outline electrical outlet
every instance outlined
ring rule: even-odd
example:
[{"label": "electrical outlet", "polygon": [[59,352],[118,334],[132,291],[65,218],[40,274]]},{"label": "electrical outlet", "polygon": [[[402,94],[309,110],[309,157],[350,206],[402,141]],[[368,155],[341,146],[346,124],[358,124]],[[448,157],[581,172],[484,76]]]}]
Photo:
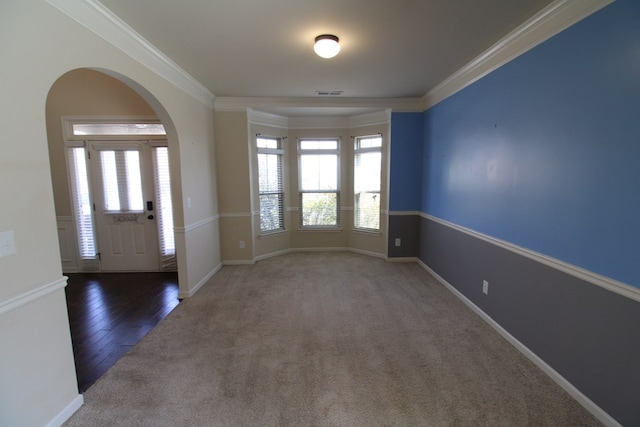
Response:
[{"label": "electrical outlet", "polygon": [[396,247],[400,247],[401,245],[401,239],[399,238],[395,238],[395,245]]},{"label": "electrical outlet", "polygon": [[482,286],[482,291],[484,294],[488,294],[489,286],[489,285],[488,281],[484,280],[483,279]]},{"label": "electrical outlet", "polygon": [[239,243],[239,247],[242,249],[246,248],[245,247],[245,242],[244,240],[240,240]]},{"label": "electrical outlet", "polygon": [[2,257],[16,254],[15,240],[13,231],[4,231],[0,233],[0,257]]}]

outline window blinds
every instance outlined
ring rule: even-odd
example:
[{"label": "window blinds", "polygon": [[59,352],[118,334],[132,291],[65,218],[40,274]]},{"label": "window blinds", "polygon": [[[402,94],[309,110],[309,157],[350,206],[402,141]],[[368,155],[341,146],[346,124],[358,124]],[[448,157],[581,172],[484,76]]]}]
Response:
[{"label": "window blinds", "polygon": [[142,183],[140,165],[140,157],[138,150],[106,150],[100,152],[102,171],[102,177],[104,193],[104,210],[111,212],[120,212],[144,211],[143,202]]},{"label": "window blinds", "polygon": [[153,153],[155,186],[156,194],[156,214],[158,223],[161,264],[161,268],[167,270],[176,270],[175,245],[173,215],[170,182],[169,160],[168,147],[159,146],[154,148]]},{"label": "window blinds", "polygon": [[84,147],[69,147],[67,151],[72,196],[73,212],[75,219],[78,247],[80,259],[83,264],[80,271],[92,271],[98,269],[96,244],[95,232],[93,224],[93,213],[90,195],[89,182],[87,174],[86,155],[86,151]]}]

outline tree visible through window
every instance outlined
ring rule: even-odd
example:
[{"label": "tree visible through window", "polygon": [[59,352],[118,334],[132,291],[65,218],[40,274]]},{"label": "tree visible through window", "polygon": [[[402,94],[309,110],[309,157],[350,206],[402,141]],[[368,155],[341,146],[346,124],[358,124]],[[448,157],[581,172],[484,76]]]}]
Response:
[{"label": "tree visible through window", "polygon": [[284,151],[281,145],[281,139],[277,138],[257,137],[257,144],[258,169],[259,191],[260,213],[260,228],[261,232],[272,232],[284,229],[284,199],[283,176],[282,168]]},{"label": "tree visible through window", "polygon": [[300,200],[301,224],[302,228],[312,228],[335,227],[339,226],[339,139],[318,140],[314,139],[304,139],[299,141],[299,196]]},{"label": "tree visible through window", "polygon": [[355,139],[354,154],[354,225],[356,229],[380,230],[380,199],[381,177],[381,154],[382,140],[381,136],[373,136],[371,137],[361,137]]}]

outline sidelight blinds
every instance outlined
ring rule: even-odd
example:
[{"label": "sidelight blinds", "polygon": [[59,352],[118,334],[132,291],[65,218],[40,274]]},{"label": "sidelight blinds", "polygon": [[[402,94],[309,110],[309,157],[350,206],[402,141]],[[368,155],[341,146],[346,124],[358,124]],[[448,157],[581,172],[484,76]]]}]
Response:
[{"label": "sidelight blinds", "polygon": [[69,147],[67,151],[72,198],[73,212],[75,220],[79,254],[83,266],[81,268],[85,271],[97,269],[97,255],[95,233],[93,225],[93,213],[90,195],[89,182],[87,174],[86,155],[86,151],[84,147]]},{"label": "sidelight blinds", "polygon": [[154,147],[153,154],[156,197],[156,210],[158,222],[161,264],[162,269],[176,269],[175,248],[175,243],[173,225],[173,218],[172,203],[170,183],[169,160],[168,148],[162,146]]}]

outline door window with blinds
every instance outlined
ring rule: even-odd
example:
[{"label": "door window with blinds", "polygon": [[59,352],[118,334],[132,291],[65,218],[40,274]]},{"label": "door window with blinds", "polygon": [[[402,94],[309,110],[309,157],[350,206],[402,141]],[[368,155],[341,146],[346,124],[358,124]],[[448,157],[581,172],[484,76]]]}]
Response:
[{"label": "door window with blinds", "polygon": [[284,196],[283,173],[283,161],[284,151],[281,138],[265,137],[258,135],[256,139],[258,166],[258,181],[260,213],[260,229],[261,233],[270,233],[284,230]]},{"label": "door window with blinds", "polygon": [[103,150],[98,151],[100,158],[103,179],[102,180],[104,199],[104,211],[110,213],[140,213],[144,212],[144,203],[142,191],[142,182],[140,166],[140,154],[137,148],[133,149]]}]

